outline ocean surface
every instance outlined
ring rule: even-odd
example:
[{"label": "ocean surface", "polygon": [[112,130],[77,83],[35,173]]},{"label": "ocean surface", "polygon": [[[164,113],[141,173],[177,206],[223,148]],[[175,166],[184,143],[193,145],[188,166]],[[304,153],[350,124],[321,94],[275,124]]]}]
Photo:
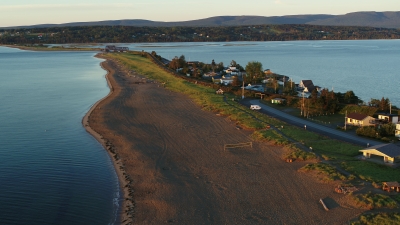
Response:
[{"label": "ocean surface", "polygon": [[249,61],[257,61],[262,63],[264,69],[270,69],[276,73],[289,76],[298,84],[302,80],[312,80],[315,85],[342,93],[351,90],[366,103],[372,98],[379,99],[383,97],[388,98],[395,105],[400,107],[400,96],[398,92],[400,85],[400,40],[354,40],[332,41],[296,41],[274,42],[212,42],[190,43],[154,43],[116,44],[118,46],[126,46],[133,50],[149,52],[153,51],[165,58],[170,59],[174,57],[184,55],[187,61],[201,61],[209,64],[214,59],[216,63],[223,62],[226,67],[233,60],[245,67]]},{"label": "ocean surface", "polygon": [[82,118],[94,103],[109,93],[105,77],[106,72],[98,65],[102,61],[94,57],[94,52],[36,52],[0,47],[0,203],[0,224],[112,224],[117,223],[120,197],[118,180],[109,156],[99,143],[84,129],[81,123]]}]

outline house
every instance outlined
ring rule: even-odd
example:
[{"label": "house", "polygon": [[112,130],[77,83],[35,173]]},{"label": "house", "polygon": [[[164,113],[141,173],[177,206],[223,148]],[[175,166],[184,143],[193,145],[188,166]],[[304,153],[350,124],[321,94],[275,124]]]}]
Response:
[{"label": "house", "polygon": [[388,122],[395,124],[397,124],[399,121],[399,115],[397,114],[378,113],[378,121],[382,123],[390,123]]},{"label": "house", "polygon": [[315,88],[316,90],[316,88],[313,83],[312,80],[301,80],[300,84],[297,86],[302,89],[303,89],[304,92],[308,92],[311,93]]},{"label": "house", "polygon": [[384,191],[391,192],[392,190],[396,192],[400,192],[400,184],[397,182],[383,182],[382,188]]},{"label": "house", "polygon": [[281,104],[286,100],[282,98],[273,98],[275,99],[271,99],[271,103],[276,104]]},{"label": "house", "polygon": [[392,164],[400,162],[400,147],[394,144],[390,143],[386,144],[376,145],[359,151],[363,153],[363,157],[366,159],[376,158],[377,159],[383,159],[383,162],[386,163]]},{"label": "house", "polygon": [[216,92],[216,94],[223,94],[224,93],[222,89],[218,89]]},{"label": "house", "polygon": [[375,124],[375,120],[373,117],[358,113],[349,113],[345,119],[346,124],[349,125],[362,127],[365,126],[372,126]]},{"label": "house", "polygon": [[395,136],[400,138],[400,123],[397,123],[396,125]]}]

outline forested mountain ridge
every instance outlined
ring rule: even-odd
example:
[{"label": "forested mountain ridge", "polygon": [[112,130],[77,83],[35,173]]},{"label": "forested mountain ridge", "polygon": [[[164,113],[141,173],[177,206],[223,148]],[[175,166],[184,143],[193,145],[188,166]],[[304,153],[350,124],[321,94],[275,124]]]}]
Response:
[{"label": "forested mountain ridge", "polygon": [[198,27],[227,26],[259,25],[274,24],[304,24],[319,25],[342,26],[366,26],[388,28],[400,28],[400,12],[357,12],[340,15],[330,15],[324,14],[302,15],[276,16],[267,17],[263,16],[219,16],[202,19],[188,21],[166,22],[138,19],[118,20],[87,22],[78,22],[59,24],[47,24],[13,27],[14,28],[35,28],[58,27],[92,26],[134,26],[139,27],[143,26],[154,27],[173,27],[177,26]]},{"label": "forested mountain ridge", "polygon": [[302,40],[345,40],[368,39],[400,39],[400,30],[387,28],[359,27],[333,26],[305,25],[256,25],[252,26],[229,26],[207,27],[144,27],[122,26],[92,26],[70,27],[40,28],[6,29],[0,29],[0,44],[43,44],[52,43],[56,44],[75,43],[123,43],[168,42],[216,42],[239,41],[279,41]]}]

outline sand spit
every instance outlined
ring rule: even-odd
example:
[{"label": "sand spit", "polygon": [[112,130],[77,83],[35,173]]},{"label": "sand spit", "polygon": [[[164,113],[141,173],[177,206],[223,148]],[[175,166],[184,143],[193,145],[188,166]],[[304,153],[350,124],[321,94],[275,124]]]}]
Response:
[{"label": "sand spit", "polygon": [[[102,143],[111,155],[125,195],[121,223],[128,224],[274,224],[344,224],[364,211],[350,206],[344,196],[333,192],[334,185],[319,182],[313,177],[297,171],[305,162],[286,163],[280,158],[285,148],[255,141],[252,147],[224,150],[223,145],[251,141],[249,131],[237,130],[233,121],[202,109],[194,103],[187,96],[164,89],[159,83],[146,79],[133,71],[128,71],[115,61],[109,59],[101,64],[108,72],[107,76],[111,91],[109,95],[93,106],[83,121],[84,126]],[[319,201],[322,197],[331,210],[325,211]]]}]

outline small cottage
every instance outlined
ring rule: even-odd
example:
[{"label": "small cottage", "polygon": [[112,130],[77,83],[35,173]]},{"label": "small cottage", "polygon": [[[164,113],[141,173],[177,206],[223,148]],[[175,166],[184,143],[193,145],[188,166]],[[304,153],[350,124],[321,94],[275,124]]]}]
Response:
[{"label": "small cottage", "polygon": [[397,124],[399,121],[399,115],[397,114],[380,113],[379,113],[378,114],[378,120],[383,123],[390,123]]},{"label": "small cottage", "polygon": [[382,188],[384,191],[391,192],[391,191],[400,192],[400,184],[397,182],[383,182]]},{"label": "small cottage", "polygon": [[275,99],[271,99],[271,103],[276,104],[281,104],[286,100],[282,98],[273,98]]}]

